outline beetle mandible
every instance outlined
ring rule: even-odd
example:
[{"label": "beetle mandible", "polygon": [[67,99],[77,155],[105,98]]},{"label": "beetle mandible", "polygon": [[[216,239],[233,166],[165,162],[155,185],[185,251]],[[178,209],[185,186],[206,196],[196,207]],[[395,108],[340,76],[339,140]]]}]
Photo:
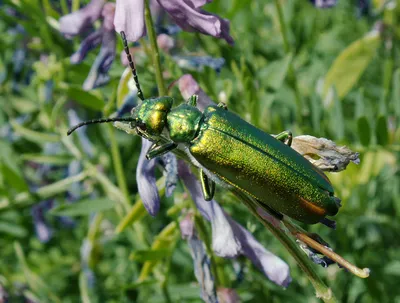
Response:
[{"label": "beetle mandible", "polygon": [[[325,216],[333,216],[338,212],[341,200],[335,197],[332,185],[323,172],[290,147],[292,140],[292,132],[286,131],[274,136],[265,133],[228,110],[224,104],[210,105],[202,112],[196,107],[197,95],[190,97],[187,102],[173,108],[173,99],[167,96],[151,99],[144,99],[134,64],[130,55],[125,34],[121,32],[125,49],[141,103],[132,110],[131,117],[93,120],[80,123],[69,130],[68,135],[81,126],[96,123],[123,121],[130,123],[130,127],[136,130],[137,134],[154,142],[147,154],[146,158],[151,159],[178,148],[184,150],[194,165],[199,168],[201,184],[205,200],[211,200],[214,195],[216,182],[231,186],[254,198],[269,212],[281,219],[284,214],[303,223],[311,224],[330,221]],[[158,139],[164,133],[168,134],[169,142],[160,144]]]}]

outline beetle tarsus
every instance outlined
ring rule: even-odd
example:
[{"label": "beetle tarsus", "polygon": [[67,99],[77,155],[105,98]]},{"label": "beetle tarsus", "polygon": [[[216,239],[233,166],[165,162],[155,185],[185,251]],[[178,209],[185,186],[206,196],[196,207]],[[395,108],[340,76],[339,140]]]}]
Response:
[{"label": "beetle tarsus", "polygon": [[320,220],[320,223],[330,228],[335,230],[336,228],[336,221],[328,219],[329,218],[324,218]]},{"label": "beetle tarsus", "polygon": [[219,102],[217,106],[224,109],[224,110],[228,110],[228,109],[227,105],[223,102]]},{"label": "beetle tarsus", "polygon": [[162,155],[176,148],[177,146],[178,145],[172,142],[170,142],[162,145],[158,145],[155,143],[152,145],[146,155],[146,159],[150,160],[154,158]]},{"label": "beetle tarsus", "polygon": [[293,137],[292,132],[288,130],[286,130],[274,136],[276,139],[289,146],[291,146]]}]

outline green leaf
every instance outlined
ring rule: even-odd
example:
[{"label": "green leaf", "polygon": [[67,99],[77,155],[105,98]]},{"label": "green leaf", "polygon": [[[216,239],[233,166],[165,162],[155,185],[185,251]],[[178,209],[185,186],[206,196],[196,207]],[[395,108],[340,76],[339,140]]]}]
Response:
[{"label": "green leaf", "polygon": [[384,270],[385,274],[393,275],[395,276],[399,276],[400,278],[400,261],[396,260],[394,260],[384,266]]},{"label": "green leaf", "polygon": [[355,118],[357,119],[364,115],[365,115],[365,103],[364,92],[364,88],[361,88],[358,93],[356,98],[355,111]]},{"label": "green leaf", "polygon": [[138,250],[133,253],[132,254],[130,258],[133,260],[140,262],[151,261],[159,261],[165,258],[171,254],[171,250],[169,249],[158,249],[150,250],[152,249],[148,250]]},{"label": "green leaf", "polygon": [[146,279],[146,280],[134,282],[123,286],[123,289],[135,289],[144,286],[150,286],[160,282],[156,279]]},{"label": "green leaf", "polygon": [[321,118],[323,107],[322,109],[320,98],[318,94],[313,94],[315,95],[311,96],[311,120],[313,128],[316,131],[320,130],[321,126]]},{"label": "green leaf", "polygon": [[129,211],[127,215],[122,219],[116,228],[116,234],[120,233],[124,230],[129,226],[130,226],[145,216],[147,213],[141,200],[142,199],[138,199]]},{"label": "green leaf", "polygon": [[132,77],[131,69],[129,67],[125,69],[120,79],[117,90],[117,108],[120,108],[122,105],[126,97],[129,93],[130,90],[129,89],[128,83],[129,81]]},{"label": "green leaf", "polygon": [[15,131],[26,139],[33,142],[37,143],[58,142],[60,141],[60,136],[56,134],[50,133],[45,133],[31,130],[13,121],[10,122],[10,123]]},{"label": "green leaf", "polygon": [[20,225],[5,221],[1,220],[3,221],[0,221],[0,233],[3,233],[8,234],[13,237],[20,238],[27,236],[28,232],[25,228],[21,227]]},{"label": "green leaf", "polygon": [[2,175],[9,185],[14,188],[21,192],[28,191],[29,188],[22,174],[17,161],[17,155],[12,149],[10,145],[3,141],[0,141],[0,167]]},{"label": "green leaf", "polygon": [[325,78],[323,89],[323,98],[324,101],[333,85],[336,88],[339,99],[342,99],[353,87],[369,64],[381,42],[379,32],[374,31],[357,40],[343,50],[333,63],[328,72]]},{"label": "green leaf", "polygon": [[264,68],[259,71],[258,77],[266,84],[268,88],[274,91],[278,90],[281,86],[286,77],[290,63],[292,59],[292,55],[290,53],[281,60],[274,61],[270,64],[269,64]]},{"label": "green leaf", "polygon": [[86,91],[81,88],[72,86],[69,86],[66,91],[68,97],[72,99],[76,102],[85,107],[89,109],[100,111],[102,110],[105,104],[104,100],[103,100],[94,94]]},{"label": "green leaf", "polygon": [[63,216],[85,216],[90,214],[96,212],[107,210],[113,208],[117,202],[111,200],[108,198],[98,198],[96,199],[88,199],[82,200],[76,203],[64,204],[57,207],[51,210],[50,212],[52,215]]},{"label": "green leaf", "polygon": [[332,125],[333,125],[336,136],[339,139],[343,139],[345,134],[345,127],[344,129],[345,124],[343,114],[342,105],[338,97],[335,88],[333,94],[334,92],[333,98],[334,102],[333,109],[333,121]]},{"label": "green leaf", "polygon": [[24,154],[20,156],[23,160],[30,161],[42,164],[62,165],[66,165],[70,163],[73,159],[70,155],[59,155],[53,156],[53,155],[33,154]]},{"label": "green leaf", "polygon": [[364,115],[357,120],[357,127],[360,140],[360,141],[364,146],[368,146],[370,143],[371,135],[371,131],[369,123],[366,117]]},{"label": "green leaf", "polygon": [[394,71],[393,82],[393,88],[392,103],[394,107],[394,111],[397,117],[400,117],[400,69],[396,69],[395,73]]},{"label": "green leaf", "polygon": [[[153,250],[172,250],[175,245],[178,239],[178,227],[176,222],[172,222],[164,228],[157,236],[153,242],[151,248]],[[150,261],[146,261],[143,265],[141,272],[139,276],[138,281],[142,281],[146,279],[152,271],[156,264],[157,264],[158,260],[154,260]]]},{"label": "green leaf", "polygon": [[45,298],[50,299],[54,302],[61,302],[61,300],[51,291],[53,291],[50,287],[48,283],[44,282],[42,278],[29,268],[26,258],[21,245],[19,242],[14,242],[14,249],[19,263],[24,273],[25,278],[26,282],[31,290],[42,299]]},{"label": "green leaf", "polygon": [[385,116],[379,116],[376,127],[376,133],[377,143],[384,146],[384,145],[388,144],[389,137],[388,133],[387,120]]}]

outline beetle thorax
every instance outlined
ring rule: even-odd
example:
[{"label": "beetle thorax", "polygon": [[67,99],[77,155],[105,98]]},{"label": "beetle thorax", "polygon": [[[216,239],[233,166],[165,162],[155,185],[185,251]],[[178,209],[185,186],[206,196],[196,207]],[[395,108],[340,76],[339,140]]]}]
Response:
[{"label": "beetle thorax", "polygon": [[167,125],[169,132],[170,137],[174,142],[181,143],[188,143],[195,138],[199,130],[202,113],[195,107],[187,104],[183,104],[175,108],[170,111],[167,117]]},{"label": "beetle thorax", "polygon": [[133,118],[137,119],[136,127],[140,128],[145,134],[152,136],[159,136],[162,132],[166,124],[167,116],[172,106],[173,100],[171,97],[160,97],[153,99],[148,99],[143,102],[139,105],[137,107],[133,113]]}]

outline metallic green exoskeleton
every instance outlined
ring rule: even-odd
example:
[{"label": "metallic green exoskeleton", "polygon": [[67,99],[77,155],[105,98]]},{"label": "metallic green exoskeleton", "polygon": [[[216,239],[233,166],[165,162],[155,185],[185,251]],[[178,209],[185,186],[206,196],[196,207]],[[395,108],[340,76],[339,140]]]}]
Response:
[{"label": "metallic green exoskeleton", "polygon": [[[130,118],[106,119],[96,122],[128,121],[138,134],[154,142],[147,155],[148,159],[154,158],[174,149],[179,148],[185,151],[191,160],[200,169],[200,178],[205,199],[210,201],[214,194],[216,181],[233,187],[256,199],[267,210],[278,216],[285,215],[302,222],[312,224],[319,222],[327,216],[332,216],[336,214],[340,206],[338,198],[334,197],[334,192],[330,182],[324,173],[290,147],[292,137],[290,132],[286,132],[274,137],[258,129],[228,110],[223,104],[208,106],[202,113],[196,106],[197,96],[192,96],[187,102],[173,108],[173,99],[169,97],[163,97],[145,100],[134,109]],[[132,60],[131,65],[140,95],[142,95]],[[158,144],[160,136],[168,138],[170,142]],[[68,132],[70,133],[78,127],[97,121],[89,121],[76,126]]]},{"label": "metallic green exoskeleton", "polygon": [[253,126],[221,106],[208,106],[202,114],[193,104],[196,97],[190,98],[188,103],[171,109],[173,99],[166,97],[144,101],[133,114],[139,134],[143,134],[156,137],[161,134],[163,127],[168,131],[171,142],[160,146],[154,143],[148,154],[148,159],[158,156],[179,146],[187,152],[194,163],[202,170],[201,177],[206,200],[211,200],[213,193],[214,181],[219,180],[236,188],[255,198],[263,204],[278,213],[284,214],[299,221],[310,224],[319,222],[326,216],[334,216],[338,211],[338,200],[333,195],[333,189],[327,177],[317,168],[294,150],[290,146]]}]

